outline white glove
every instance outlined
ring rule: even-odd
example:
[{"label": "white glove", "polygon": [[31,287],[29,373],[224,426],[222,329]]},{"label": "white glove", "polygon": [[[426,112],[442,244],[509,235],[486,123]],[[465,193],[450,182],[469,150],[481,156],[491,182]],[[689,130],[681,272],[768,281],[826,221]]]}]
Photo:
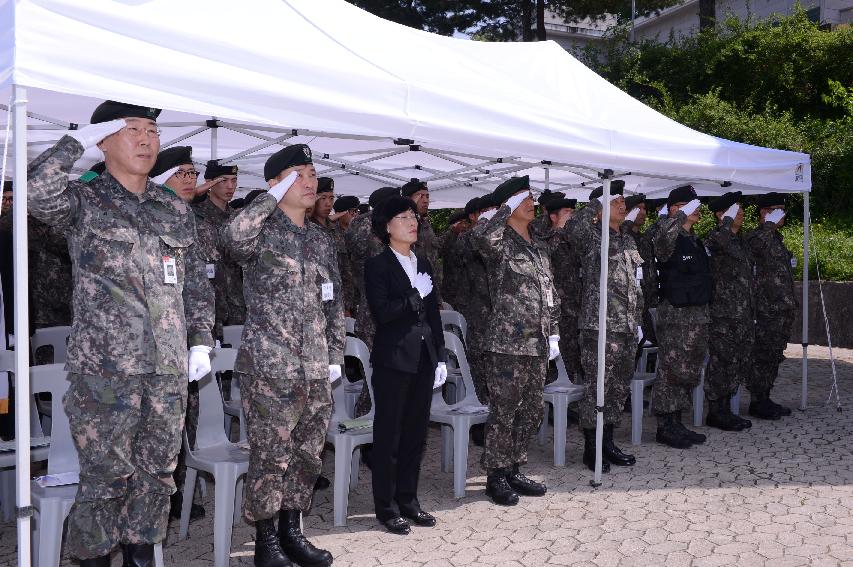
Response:
[{"label": "white glove", "polygon": [[739,204],[735,203],[724,212],[723,218],[728,218],[735,219],[739,211]]},{"label": "white glove", "polygon": [[785,216],[785,212],[781,209],[774,209],[765,216],[765,222],[770,222],[774,224],[778,224]]},{"label": "white glove", "polygon": [[559,341],[560,337],[556,335],[548,336],[549,354],[549,360],[553,360],[557,358],[560,354],[559,345]]},{"label": "white glove", "polygon": [[278,183],[270,188],[268,192],[276,198],[276,202],[282,201],[281,200],[292,185],[294,184],[298,177],[298,173],[294,170]]},{"label": "white glove", "polygon": [[[617,194],[616,195],[610,194],[608,198],[608,202],[611,202],[619,198],[619,197],[623,197],[623,195]],[[601,203],[601,197],[598,197],[594,199],[594,200],[600,203]]]},{"label": "white glove", "polygon": [[430,294],[433,289],[433,284],[431,276],[429,274],[421,272],[422,273],[417,273],[414,279],[414,286],[423,300]]},{"label": "white glove", "polygon": [[188,375],[190,383],[196,381],[207,375],[211,370],[211,364],[209,354],[212,349],[208,346],[198,345],[190,348],[188,364]]},{"label": "white glove", "polygon": [[340,365],[329,365],[329,369],[330,383],[332,383],[341,378],[342,374],[342,370]]},{"label": "white glove", "polygon": [[517,193],[519,194],[514,195],[507,200],[505,204],[510,207],[511,213],[515,211],[525,199],[529,197],[529,192]]},{"label": "white glove", "polygon": [[700,207],[701,203],[698,199],[694,199],[681,207],[680,211],[683,211],[686,216],[690,216],[692,214]]},{"label": "white glove", "polygon": [[448,375],[447,370],[446,363],[442,362],[439,362],[436,367],[435,374],[433,389],[440,388],[446,381]]},{"label": "white glove", "polygon": [[638,207],[634,207],[631,211],[626,214],[625,220],[633,223],[637,221],[636,220],[639,214],[640,210]]},{"label": "white glove", "polygon": [[658,216],[661,217],[667,217],[669,212],[669,208],[668,205],[664,204],[660,209],[658,212]]},{"label": "white glove", "polygon": [[497,209],[491,209],[480,214],[480,218],[483,218],[487,220],[487,221],[492,219],[495,215],[497,213]]},{"label": "white glove", "polygon": [[67,134],[76,140],[86,149],[96,146],[100,142],[107,137],[117,132],[128,125],[124,119],[116,119],[107,122],[88,125],[76,130],[71,131]]}]

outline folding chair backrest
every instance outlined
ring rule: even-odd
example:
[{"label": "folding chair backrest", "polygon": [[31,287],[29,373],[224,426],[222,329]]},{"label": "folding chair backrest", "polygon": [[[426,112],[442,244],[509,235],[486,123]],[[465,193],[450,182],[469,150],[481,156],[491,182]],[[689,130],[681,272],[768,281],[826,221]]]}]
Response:
[{"label": "folding chair backrest", "polygon": [[47,393],[51,394],[51,436],[48,457],[47,474],[55,474],[79,471],[79,459],[71,435],[69,422],[64,409],[63,399],[69,388],[68,374],[64,369],[64,364],[55,364],[35,366],[29,369],[32,394]]},{"label": "folding chair backrest", "polygon": [[32,356],[34,360],[37,349],[44,346],[53,346],[53,363],[65,363],[67,356],[67,342],[71,332],[71,326],[56,326],[37,329],[30,340]]},{"label": "folding chair backrest", "polygon": [[473,382],[473,380],[464,347],[461,341],[455,334],[444,331],[445,348],[456,357],[463,378],[463,382],[465,389],[465,401],[473,401],[482,404],[477,397]]},{"label": "folding chair backrest", "polygon": [[655,308],[650,308],[649,311],[651,321],[653,330],[656,332],[657,318],[657,309]]},{"label": "folding chair backrest", "polygon": [[346,317],[345,320],[345,325],[346,333],[349,334],[353,334],[355,333],[355,329],[356,323],[355,319],[350,317]]},{"label": "folding chair backrest", "polygon": [[369,413],[363,417],[373,419],[375,405],[372,381],[372,366],[370,360],[370,353],[368,348],[362,340],[353,336],[346,336],[345,356],[355,357],[360,361],[364,370],[365,378],[369,391],[371,402],[371,409]]},{"label": "folding chair backrest", "polygon": [[456,311],[448,310],[441,310],[440,312],[442,324],[444,326],[454,326],[459,328],[462,334],[463,340],[467,341],[467,322],[462,314]]},{"label": "folding chair backrest", "polygon": [[243,325],[232,325],[223,327],[223,339],[225,344],[230,345],[230,348],[239,349],[241,345],[242,334],[244,327]]},{"label": "folding chair backrest", "polygon": [[207,447],[223,443],[228,440],[223,427],[224,418],[223,399],[216,378],[218,372],[233,370],[237,351],[231,348],[222,348],[211,351],[211,362],[212,372],[198,381],[199,389],[199,412],[195,448]]}]

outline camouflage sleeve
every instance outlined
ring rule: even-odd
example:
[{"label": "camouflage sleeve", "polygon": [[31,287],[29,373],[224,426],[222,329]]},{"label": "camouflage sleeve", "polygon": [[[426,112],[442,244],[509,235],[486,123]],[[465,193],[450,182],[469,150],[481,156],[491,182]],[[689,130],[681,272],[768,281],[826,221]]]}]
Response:
[{"label": "camouflage sleeve", "polygon": [[201,256],[193,215],[189,214],[189,222],[193,224],[192,231],[196,236],[195,241],[189,248],[186,260],[184,289],[185,311],[187,330],[187,341],[189,347],[198,345],[213,346],[213,329],[215,318],[215,294],[212,286],[207,276],[205,261]]},{"label": "camouflage sleeve", "polygon": [[681,227],[687,221],[687,216],[680,210],[675,217],[671,218],[662,219],[658,229],[653,236],[653,245],[657,259],[662,262],[667,262],[674,251],[676,243]]},{"label": "camouflage sleeve", "polygon": [[766,257],[767,251],[773,247],[774,228],[775,224],[766,221],[764,224],[751,231],[746,239],[750,250],[754,258],[759,259]]},{"label": "camouflage sleeve", "polygon": [[226,253],[231,259],[240,264],[245,264],[255,255],[259,236],[266,220],[274,211],[277,205],[275,198],[270,193],[259,196],[237,214],[220,230],[218,248]]},{"label": "camouflage sleeve", "polygon": [[340,250],[337,255],[341,281],[341,288],[343,293],[344,303],[344,309],[352,314],[355,314],[356,302],[356,285],[353,278],[352,265],[350,261],[349,254],[344,250]]},{"label": "camouflage sleeve", "polygon": [[444,233],[437,237],[436,244],[439,256],[443,259],[446,258],[453,248],[459,236],[451,229],[449,227]]},{"label": "camouflage sleeve", "polygon": [[597,216],[601,209],[601,204],[597,201],[592,201],[585,207],[578,212],[565,226],[563,230],[566,234],[571,245],[578,250],[585,250],[590,244],[595,242],[595,237],[594,233],[598,230],[595,224]]},{"label": "camouflage sleeve", "polygon": [[[339,292],[333,294],[333,300],[323,302],[323,308],[326,321],[326,338],[330,365],[344,365],[344,355],[346,336],[346,330],[344,312],[345,295]],[[340,274],[336,255],[334,251],[335,246],[328,236],[328,251],[321,256],[327,260],[327,266],[331,276],[334,290],[342,290],[342,279]]]},{"label": "camouflage sleeve", "polygon": [[28,167],[27,203],[29,212],[37,219],[49,225],[65,229],[73,224],[78,206],[77,197],[68,187],[68,176],[73,164],[84,154],[84,148],[79,142],[69,136],[63,136],[56,144],[33,160]]},{"label": "camouflage sleeve", "polygon": [[734,239],[735,233],[730,229],[733,223],[733,219],[726,217],[721,225],[707,235],[704,241],[705,247],[713,254],[717,254],[724,253],[731,245]]},{"label": "camouflage sleeve", "polygon": [[502,257],[503,251],[503,237],[507,227],[507,222],[511,214],[509,206],[504,205],[499,208],[497,212],[486,224],[483,229],[472,234],[472,244],[487,262],[493,262]]}]

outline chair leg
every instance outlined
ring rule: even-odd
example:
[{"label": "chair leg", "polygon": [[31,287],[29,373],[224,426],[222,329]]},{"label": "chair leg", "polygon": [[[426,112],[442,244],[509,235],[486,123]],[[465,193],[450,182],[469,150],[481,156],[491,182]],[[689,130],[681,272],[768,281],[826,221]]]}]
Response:
[{"label": "chair leg", "polygon": [[449,473],[453,471],[453,428],[443,423],[441,427],[442,443],[441,460],[442,472]]},{"label": "chair leg", "polygon": [[5,522],[10,522],[14,519],[16,502],[16,473],[14,468],[0,470],[0,510],[2,510],[2,520]]},{"label": "chair leg", "polygon": [[233,519],[233,523],[236,524],[242,519],[242,509],[244,486],[245,477],[240,477],[237,482],[234,509]]},{"label": "chair leg", "polygon": [[739,386],[735,393],[732,397],[730,401],[730,406],[731,412],[735,415],[740,416],[740,401],[742,386]]},{"label": "chair leg", "polygon": [[631,383],[631,441],[632,445],[640,445],[642,440],[643,416],[643,405],[644,385],[642,381],[634,379]]},{"label": "chair leg", "polygon": [[704,405],[704,386],[700,381],[700,384],[694,389],[692,394],[693,404],[693,427],[701,427],[703,423]]},{"label": "chair leg", "polygon": [[553,406],[554,410],[554,465],[560,467],[565,467],[566,446],[568,421],[567,417],[568,413],[568,399],[560,399],[556,400]]},{"label": "chair leg", "polygon": [[40,512],[38,509],[34,509],[32,520],[32,537],[31,542],[32,552],[31,557],[33,566],[38,567],[40,558],[39,559],[40,531]]},{"label": "chair leg", "polygon": [[198,472],[195,468],[187,467],[183,491],[181,516],[180,516],[178,540],[183,540],[187,538],[190,515]]},{"label": "chair leg", "polygon": [[461,498],[465,496],[468,450],[471,424],[470,419],[461,420],[453,430],[454,450],[454,469],[453,473],[454,483],[454,497]]},{"label": "chair leg", "polygon": [[247,431],[246,420],[244,412],[241,406],[239,420],[239,441],[245,441],[247,438]]},{"label": "chair leg", "polygon": [[361,447],[356,447],[352,453],[352,457],[350,467],[350,482],[349,487],[350,491],[354,490],[357,488],[359,480],[359,472],[361,460]]},{"label": "chair leg", "polygon": [[540,425],[537,435],[537,441],[540,446],[544,445],[546,438],[546,432],[548,421],[548,410],[549,406],[548,402],[543,402],[543,418]]},{"label": "chair leg", "polygon": [[154,545],[154,563],[155,567],[164,567],[163,546],[162,542]]},{"label": "chair leg", "polygon": [[48,498],[41,501],[39,513],[38,540],[37,544],[39,567],[59,567],[61,550],[64,518],[62,511],[62,500]]},{"label": "chair leg", "polygon": [[352,453],[352,446],[347,442],[343,442],[338,444],[335,448],[334,484],[333,493],[333,504],[334,526],[339,527],[346,526],[351,467]]},{"label": "chair leg", "polygon": [[233,467],[223,467],[216,472],[214,478],[215,487],[214,518],[214,567],[228,567],[229,563],[235,500],[235,491],[237,482],[236,473]]}]

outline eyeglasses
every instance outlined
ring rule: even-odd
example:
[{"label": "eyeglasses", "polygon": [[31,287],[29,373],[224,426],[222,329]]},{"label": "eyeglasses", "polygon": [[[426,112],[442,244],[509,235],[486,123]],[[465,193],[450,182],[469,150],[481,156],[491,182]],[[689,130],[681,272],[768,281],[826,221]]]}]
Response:
[{"label": "eyeglasses", "polygon": [[9,203],[13,202],[13,197],[11,196],[3,196],[2,198],[2,202],[5,203]]},{"label": "eyeglasses", "polygon": [[191,178],[195,179],[199,176],[200,172],[195,170],[178,170],[173,174],[181,179]]},{"label": "eyeglasses", "polygon": [[142,128],[134,126],[126,126],[123,130],[127,132],[131,137],[139,137],[144,133],[147,138],[159,138],[160,136],[161,130],[157,128]]},{"label": "eyeglasses", "polygon": [[417,222],[417,218],[415,215],[409,214],[407,215],[399,215],[392,218],[395,220],[397,220],[401,222]]}]

